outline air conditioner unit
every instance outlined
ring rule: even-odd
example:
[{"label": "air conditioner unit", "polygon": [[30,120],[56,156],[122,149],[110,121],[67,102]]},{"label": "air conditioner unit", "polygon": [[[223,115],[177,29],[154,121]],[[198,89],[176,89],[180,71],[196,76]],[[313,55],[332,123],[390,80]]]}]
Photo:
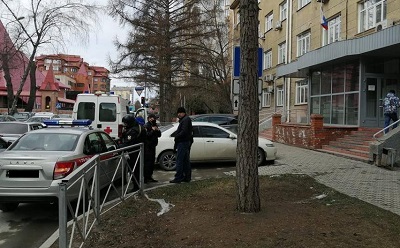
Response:
[{"label": "air conditioner unit", "polygon": [[266,76],[265,74],[264,81],[272,81],[273,79],[273,75],[271,74],[267,74]]},{"label": "air conditioner unit", "polygon": [[378,31],[382,30],[393,25],[393,21],[389,20],[385,20],[383,21],[382,21],[376,24],[375,30]]},{"label": "air conditioner unit", "polygon": [[282,28],[282,22],[280,21],[276,21],[275,28],[275,30],[281,30]]}]

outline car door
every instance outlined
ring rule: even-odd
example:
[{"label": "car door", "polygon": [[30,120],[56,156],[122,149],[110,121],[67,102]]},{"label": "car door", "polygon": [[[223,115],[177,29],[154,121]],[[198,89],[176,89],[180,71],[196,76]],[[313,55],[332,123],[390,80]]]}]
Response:
[{"label": "car door", "polygon": [[205,155],[203,159],[213,161],[234,161],[236,158],[236,149],[237,139],[229,138],[230,134],[224,130],[220,128],[212,126],[201,126],[201,131],[204,141],[204,153]]},{"label": "car door", "polygon": [[190,153],[190,157],[191,161],[203,161],[204,159],[204,148],[205,146],[204,139],[200,131],[200,130],[199,126],[195,126],[194,124],[193,129],[193,142]]},{"label": "car door", "polygon": [[[84,153],[88,155],[92,155],[92,156],[100,154],[106,151],[106,148],[104,142],[98,132],[94,132],[89,134],[88,134],[85,140],[85,144]],[[108,177],[110,173],[110,169],[108,165],[108,160],[101,157],[100,159],[100,163],[98,166],[98,170],[100,170],[100,185],[101,187],[105,185],[109,181]]]},{"label": "car door", "polygon": [[[107,171],[110,179],[112,179],[117,169],[117,167],[118,169],[116,177],[116,179],[121,177],[122,173],[122,167],[118,168],[119,163],[120,159],[119,155],[117,152],[109,154],[102,156],[102,160],[107,160]],[[104,143],[107,152],[110,151],[115,150],[117,149],[117,145],[115,141],[108,135],[105,133],[101,132],[99,133]]]}]

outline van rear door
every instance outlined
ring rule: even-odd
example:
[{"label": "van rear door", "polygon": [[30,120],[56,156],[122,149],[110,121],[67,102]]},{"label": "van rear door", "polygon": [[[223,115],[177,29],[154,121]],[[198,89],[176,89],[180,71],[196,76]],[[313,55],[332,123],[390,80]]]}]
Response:
[{"label": "van rear door", "polygon": [[88,95],[82,97],[78,95],[77,103],[78,105],[76,109],[74,109],[74,115],[76,112],[76,119],[88,119],[92,120],[92,126],[97,129],[102,130],[108,133],[113,139],[118,139],[118,127],[119,121],[117,117],[120,111],[117,106],[118,102],[118,96],[112,97],[105,95]]}]

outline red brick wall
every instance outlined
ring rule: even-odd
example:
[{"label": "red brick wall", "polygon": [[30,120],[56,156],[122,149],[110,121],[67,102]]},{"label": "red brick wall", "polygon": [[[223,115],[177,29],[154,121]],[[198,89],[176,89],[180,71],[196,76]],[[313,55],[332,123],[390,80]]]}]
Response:
[{"label": "red brick wall", "polygon": [[281,114],[274,114],[272,122],[272,140],[278,142],[306,148],[317,149],[322,148],[322,145],[326,145],[331,141],[344,136],[354,130],[359,129],[356,127],[324,127],[323,122],[323,116],[314,114],[311,115],[311,121],[310,125],[299,124],[289,123],[281,123]]}]

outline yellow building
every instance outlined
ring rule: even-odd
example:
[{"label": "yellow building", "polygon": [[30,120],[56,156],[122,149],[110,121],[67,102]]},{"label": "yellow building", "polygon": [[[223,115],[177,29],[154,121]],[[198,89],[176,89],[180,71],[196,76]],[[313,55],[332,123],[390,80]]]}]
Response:
[{"label": "yellow building", "polygon": [[[400,92],[400,31],[399,0],[288,0],[259,0],[259,43],[263,50],[263,73],[262,112],[280,112],[287,122],[300,123],[309,123],[311,114],[321,114],[325,125],[367,127],[384,127],[383,110],[381,106],[382,100],[391,89]],[[239,0],[231,1],[230,24],[232,31],[232,45],[239,45]]]}]

